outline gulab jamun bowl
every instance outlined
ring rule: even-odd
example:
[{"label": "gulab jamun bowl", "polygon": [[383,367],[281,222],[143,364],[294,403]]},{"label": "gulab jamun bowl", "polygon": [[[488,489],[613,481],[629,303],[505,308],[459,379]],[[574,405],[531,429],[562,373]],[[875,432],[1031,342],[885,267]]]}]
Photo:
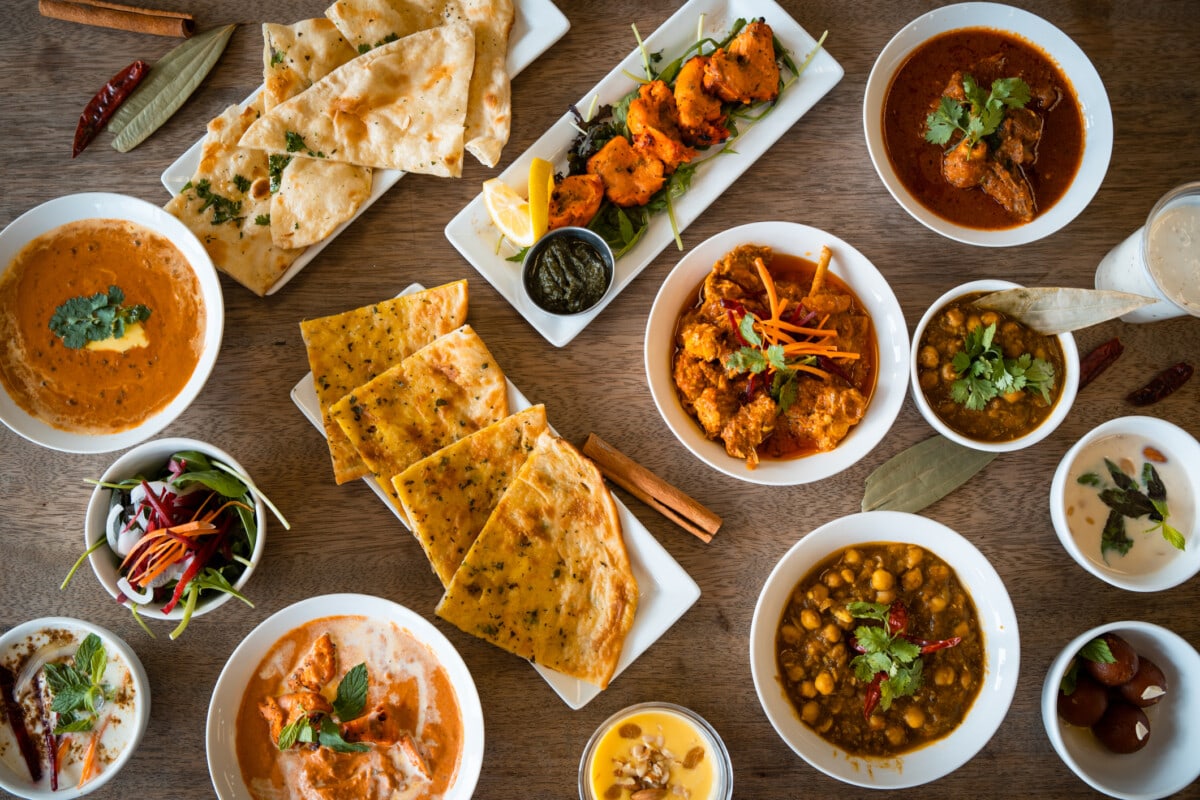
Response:
[{"label": "gulab jamun bowl", "polygon": [[1200,653],[1177,633],[1155,624],[1138,621],[1116,621],[1080,634],[1061,651],[1049,668],[1042,692],[1043,724],[1054,749],[1070,769],[1089,786],[1109,796],[1126,800],[1149,800],[1177,793],[1200,778],[1200,729],[1194,723],[1200,712],[1200,685],[1192,678],[1200,668]]}]

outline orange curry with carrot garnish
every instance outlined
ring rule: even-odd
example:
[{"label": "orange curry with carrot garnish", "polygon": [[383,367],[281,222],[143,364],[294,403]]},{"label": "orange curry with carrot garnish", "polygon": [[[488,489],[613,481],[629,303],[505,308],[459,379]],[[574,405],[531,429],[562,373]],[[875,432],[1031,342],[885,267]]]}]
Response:
[{"label": "orange curry with carrot garnish", "polygon": [[462,755],[463,723],[457,697],[448,674],[430,649],[391,621],[356,616],[320,617],[291,631],[272,646],[255,671],[243,695],[237,718],[236,748],[243,780],[256,800],[383,800],[439,800],[454,785]]},{"label": "orange curry with carrot garnish", "polygon": [[673,376],[679,399],[711,439],[723,442],[726,452],[753,467],[763,458],[780,459],[833,450],[863,417],[875,387],[878,369],[878,350],[872,320],[853,290],[827,270],[831,252],[825,247],[819,262],[774,252],[768,247],[747,244],[738,247],[719,260],[700,288],[698,302],[682,311],[676,329]]}]

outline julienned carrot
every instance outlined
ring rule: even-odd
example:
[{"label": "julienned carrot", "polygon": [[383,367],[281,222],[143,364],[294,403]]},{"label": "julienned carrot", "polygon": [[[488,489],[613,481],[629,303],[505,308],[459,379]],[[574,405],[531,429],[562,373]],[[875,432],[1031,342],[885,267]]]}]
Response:
[{"label": "julienned carrot", "polygon": [[814,279],[809,292],[810,297],[816,294],[823,286],[825,275],[832,257],[832,250],[827,246],[823,246],[814,275]]},{"label": "julienned carrot", "polygon": [[780,311],[778,297],[774,281],[770,275],[762,259],[756,257],[755,265],[761,280],[767,292],[771,320],[778,319]]},{"label": "julienned carrot", "polygon": [[81,788],[91,777],[95,767],[98,744],[108,722],[107,716],[99,727],[93,730],[83,761],[80,779],[77,788]]},{"label": "julienned carrot", "polygon": [[164,605],[162,610],[164,615],[168,614],[177,604],[181,598],[187,586],[199,571],[208,564],[230,527],[228,519],[220,530],[218,535],[212,538],[205,546],[204,550],[196,554],[176,584],[175,589],[170,600]]}]

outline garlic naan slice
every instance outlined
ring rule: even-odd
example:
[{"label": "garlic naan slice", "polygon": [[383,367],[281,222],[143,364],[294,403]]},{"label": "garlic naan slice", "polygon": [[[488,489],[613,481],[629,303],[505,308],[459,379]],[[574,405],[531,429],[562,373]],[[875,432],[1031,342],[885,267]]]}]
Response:
[{"label": "garlic naan slice", "polygon": [[503,494],[534,447],[539,435],[547,429],[545,406],[539,404],[507,417],[452,444],[417,462],[392,479],[413,533],[421,544],[443,586],[448,586],[456,570]]},{"label": "garlic naan slice", "polygon": [[289,25],[264,22],[262,27],[264,46],[263,58],[264,86],[262,94],[263,108],[267,111],[307,89],[330,72],[356,57],[358,53],[328,18],[305,19]]},{"label": "garlic naan slice", "polygon": [[463,9],[475,32],[475,57],[469,92],[468,108],[465,124],[465,147],[483,166],[494,167],[499,162],[502,150],[510,135],[512,111],[510,78],[507,68],[507,57],[509,37],[515,16],[513,0],[462,0]]},{"label": "garlic naan slice", "polygon": [[335,70],[302,93],[274,107],[251,126],[242,137],[241,146],[259,148],[272,153],[298,152],[354,164],[444,176],[461,176],[464,141],[463,134],[470,80],[474,58],[474,32],[469,24],[461,22],[422,31],[381,46]]},{"label": "garlic naan slice", "polygon": [[391,479],[422,458],[508,416],[506,378],[481,339],[468,324],[441,337],[334,403],[329,412],[389,497],[401,508]]},{"label": "garlic naan slice", "polygon": [[329,316],[301,321],[300,326],[322,415],[336,481],[339,485],[369,473],[339,425],[330,417],[330,407],[350,392],[442,336],[464,326],[468,311],[468,287],[465,279]]},{"label": "garlic naan slice", "polygon": [[210,123],[203,142],[199,167],[189,184],[165,206],[166,210],[183,221],[206,248],[216,267],[261,297],[268,291],[302,252],[303,248],[285,248],[273,244],[270,224],[271,202],[268,157],[262,150],[241,146],[238,141],[262,111],[260,100],[256,99],[244,109],[234,104]]},{"label": "garlic naan slice", "polygon": [[464,16],[459,0],[338,0],[325,10],[326,17],[331,20],[350,44],[361,54],[416,32],[463,20]]},{"label": "garlic naan slice", "polygon": [[568,443],[547,431],[541,434],[535,448],[510,485],[459,567],[437,608],[437,614],[462,629],[526,659],[605,688],[613,676],[625,639],[633,624],[638,598],[637,585],[625,546],[615,503],[595,465]]}]

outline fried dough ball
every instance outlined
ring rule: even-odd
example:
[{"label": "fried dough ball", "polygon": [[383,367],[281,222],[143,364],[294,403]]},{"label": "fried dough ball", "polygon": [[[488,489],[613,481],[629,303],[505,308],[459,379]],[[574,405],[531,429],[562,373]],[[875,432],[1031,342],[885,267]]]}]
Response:
[{"label": "fried dough ball", "polygon": [[659,159],[633,148],[627,138],[617,135],[587,161],[587,173],[600,176],[604,184],[606,197],[616,205],[626,207],[645,205],[665,183],[664,163]]}]

